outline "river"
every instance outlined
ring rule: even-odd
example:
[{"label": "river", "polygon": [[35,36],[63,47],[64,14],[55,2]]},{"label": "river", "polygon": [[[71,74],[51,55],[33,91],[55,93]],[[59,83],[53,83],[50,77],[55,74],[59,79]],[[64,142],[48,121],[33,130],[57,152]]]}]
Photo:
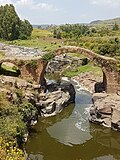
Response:
[{"label": "river", "polygon": [[25,147],[27,153],[30,160],[120,160],[120,133],[113,131],[109,128],[107,128],[97,125],[89,123],[89,113],[90,105],[92,104],[91,95],[90,93],[84,90],[81,90],[79,86],[75,85],[74,84],[76,91],[76,95],[75,104],[72,104],[67,107],[59,114],[55,116],[47,118],[39,118],[39,122],[33,127],[32,128]]}]

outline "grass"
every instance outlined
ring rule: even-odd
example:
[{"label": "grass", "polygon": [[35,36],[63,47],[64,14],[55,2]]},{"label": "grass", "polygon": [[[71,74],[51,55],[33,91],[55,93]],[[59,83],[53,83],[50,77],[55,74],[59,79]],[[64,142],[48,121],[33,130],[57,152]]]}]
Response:
[{"label": "grass", "polygon": [[75,67],[77,68],[70,71],[66,71],[62,74],[64,74],[64,76],[71,77],[77,76],[78,74],[87,72],[91,71],[97,76],[102,76],[102,72],[101,68],[98,67],[93,65],[92,63],[88,63],[88,64],[83,66],[77,67]]},{"label": "grass", "polygon": [[[65,75],[63,76],[72,77],[79,75],[78,74],[92,71],[96,76],[102,76],[102,71],[100,67],[96,66],[91,62],[90,61],[87,65],[79,66],[77,66],[71,70],[67,71],[69,70],[65,70],[63,74]],[[83,55],[78,53],[67,53],[68,56],[73,57],[77,57],[83,59],[87,57]]]},{"label": "grass", "polygon": [[34,27],[31,37],[33,39],[39,38],[52,37],[52,33],[50,31],[46,30],[42,30],[35,28]]},{"label": "grass", "polygon": [[73,57],[77,57],[82,59],[87,57],[83,55],[78,53],[67,53],[68,56]]},{"label": "grass", "polygon": [[53,34],[50,31],[46,30],[42,30],[34,28],[30,39],[24,40],[19,40],[9,41],[6,43],[10,44],[20,46],[32,47],[42,49],[40,50],[45,51],[52,52],[58,48],[62,45],[62,41],[64,40],[60,39],[57,39],[53,38]]}]

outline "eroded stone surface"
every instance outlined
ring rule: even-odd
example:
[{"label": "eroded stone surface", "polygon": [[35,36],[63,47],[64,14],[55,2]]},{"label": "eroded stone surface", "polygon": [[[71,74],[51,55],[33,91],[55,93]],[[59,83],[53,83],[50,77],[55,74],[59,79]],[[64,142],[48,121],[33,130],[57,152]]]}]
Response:
[{"label": "eroded stone surface", "polygon": [[120,131],[120,96],[116,94],[97,93],[93,94],[93,103],[94,103],[92,107],[91,108],[90,112],[91,118],[90,116],[90,121],[96,123],[109,127],[110,127],[115,130]]},{"label": "eroded stone surface", "polygon": [[[13,101],[17,99],[17,97],[16,92],[20,92],[21,96],[32,104],[36,107],[40,116],[46,117],[54,115],[61,112],[69,103],[74,103],[75,101],[75,90],[72,84],[68,82],[60,84],[58,85],[57,83],[55,88],[53,87],[51,92],[49,85],[46,89],[48,91],[44,93],[40,85],[36,85],[29,83],[26,81],[22,79],[14,77],[10,77],[2,76],[0,78],[0,92],[5,92],[7,96],[8,100]],[[51,87],[53,86],[52,84]],[[32,121],[31,123],[33,123]]]}]

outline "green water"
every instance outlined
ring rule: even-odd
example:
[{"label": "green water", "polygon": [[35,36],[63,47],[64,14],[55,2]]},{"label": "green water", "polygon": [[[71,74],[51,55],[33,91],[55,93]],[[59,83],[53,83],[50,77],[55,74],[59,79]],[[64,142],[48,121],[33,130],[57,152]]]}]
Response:
[{"label": "green water", "polygon": [[89,123],[88,119],[89,115],[89,110],[91,102],[91,95],[88,93],[84,91],[77,91],[77,89],[76,88],[77,93],[76,96],[76,100],[75,104],[72,104],[65,108],[63,112],[56,116],[47,118],[40,118],[39,121],[36,126],[34,126],[31,130],[31,132],[26,145],[25,148],[30,160],[120,160],[120,133],[111,130],[111,129],[107,128],[97,125]]}]

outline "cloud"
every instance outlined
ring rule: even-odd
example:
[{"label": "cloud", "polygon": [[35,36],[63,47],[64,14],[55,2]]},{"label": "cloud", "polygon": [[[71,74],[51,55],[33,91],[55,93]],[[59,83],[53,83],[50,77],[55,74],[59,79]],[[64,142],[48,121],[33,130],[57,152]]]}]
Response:
[{"label": "cloud", "polygon": [[40,9],[41,8],[42,9],[55,11],[59,11],[61,9],[59,9],[53,5],[51,4],[43,3],[39,3],[35,5],[34,6],[35,9]]},{"label": "cloud", "polygon": [[13,4],[12,0],[0,0],[0,5],[11,4]]},{"label": "cloud", "polygon": [[119,8],[120,6],[120,0],[90,0],[90,3],[94,5],[104,6],[107,7],[105,6],[109,7],[114,8]]},{"label": "cloud", "polygon": [[32,10],[37,10],[35,9],[39,10],[38,9],[49,11],[58,11],[61,9],[59,9],[52,4],[44,3],[40,2],[36,3],[38,2],[35,2],[35,0],[18,0],[15,2],[12,0],[0,0],[0,5],[11,4],[12,4],[16,7],[26,7]]}]

